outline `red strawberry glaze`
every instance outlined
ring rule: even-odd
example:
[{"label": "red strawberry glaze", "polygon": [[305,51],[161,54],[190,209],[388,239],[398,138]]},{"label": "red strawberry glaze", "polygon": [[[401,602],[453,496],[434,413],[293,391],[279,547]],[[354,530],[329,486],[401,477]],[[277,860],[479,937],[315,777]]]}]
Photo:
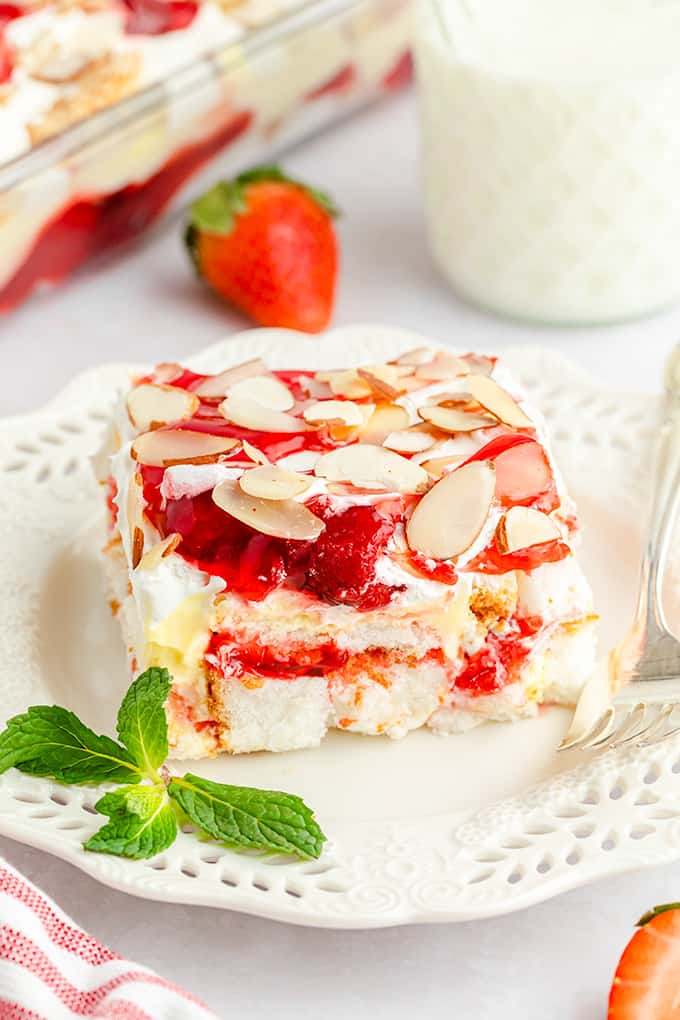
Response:
[{"label": "red strawberry glaze", "polygon": [[128,12],[125,30],[127,34],[157,35],[184,29],[189,26],[194,19],[198,10],[198,4],[192,0],[138,0],[123,0]]},{"label": "red strawberry glaze", "polygon": [[512,571],[522,571],[528,573],[546,563],[558,562],[572,553],[568,545],[558,540],[538,544],[512,554],[501,554],[494,540],[475,557],[460,569],[465,572],[478,572],[491,575],[497,575]]},{"label": "red strawberry glaze", "polygon": [[496,471],[496,497],[504,507],[519,505],[526,506],[548,513],[558,508],[560,503],[552,470],[546,454],[542,446],[533,436],[522,433],[505,433],[494,438],[464,462],[492,460]]},{"label": "red strawberry glaze", "polygon": [[305,97],[305,101],[309,102],[330,94],[347,91],[354,85],[356,78],[356,70],[352,64],[347,64],[330,79],[318,87],[310,91]]},{"label": "red strawberry glaze", "polygon": [[266,536],[239,522],[216,506],[209,491],[196,496],[168,500],[164,507],[160,491],[164,469],[144,466],[141,470],[147,515],[163,536],[179,533],[183,539],[176,551],[197,568],[225,579],[230,590],[251,601],[259,601],[272,591],[283,586],[309,592],[326,603],[351,605],[361,610],[371,610],[387,605],[398,589],[375,582],[375,564],[394,529],[397,519],[387,510],[383,513],[371,506],[354,506],[337,513],[329,500],[320,498],[307,503],[310,510],[326,521],[327,528],[316,542],[297,542]]},{"label": "red strawberry glaze", "polygon": [[529,617],[512,621],[517,625],[517,631],[507,636],[488,635],[485,646],[476,654],[468,658],[463,671],[455,678],[454,688],[473,696],[491,694],[501,689],[513,679],[513,675],[521,666],[532,650],[534,635],[540,630],[542,623],[540,618]]},{"label": "red strawberry glaze", "polygon": [[11,77],[13,69],[13,62],[11,56],[10,49],[3,37],[5,27],[11,21],[23,15],[27,11],[16,5],[8,3],[0,3],[0,84],[7,82]]},{"label": "red strawberry glaze", "polygon": [[389,91],[401,89],[410,83],[413,77],[413,59],[410,52],[405,52],[397,61],[390,71],[383,78],[382,83],[384,88]]},{"label": "red strawberry glaze", "polygon": [[314,645],[290,641],[282,645],[263,644],[256,639],[245,640],[242,636],[221,632],[212,636],[205,654],[206,661],[220,671],[224,676],[239,677],[245,674],[264,678],[272,677],[278,680],[294,679],[300,676],[321,676],[341,668],[347,660],[349,654],[330,640]]}]

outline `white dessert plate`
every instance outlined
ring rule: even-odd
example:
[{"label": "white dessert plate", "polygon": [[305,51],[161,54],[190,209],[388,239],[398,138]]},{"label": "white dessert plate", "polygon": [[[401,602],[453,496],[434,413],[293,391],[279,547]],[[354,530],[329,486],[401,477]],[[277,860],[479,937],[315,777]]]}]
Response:
[{"label": "white dessert plate", "polygon": [[[544,709],[536,720],[491,725],[449,739],[421,730],[400,741],[332,733],[320,749],[274,755],[261,754],[194,763],[193,770],[219,781],[286,789],[304,796],[330,839],[319,862],[233,852],[184,832],[170,849],[153,860],[137,862],[82,851],[81,844],[103,821],[91,808],[99,792],[90,788],[67,788],[11,770],[0,777],[0,833],[64,858],[109,886],[152,899],[216,906],[306,925],[366,928],[413,922],[466,920],[516,910],[602,876],[680,858],[680,739],[643,752],[614,752],[593,759],[554,753],[569,718],[566,710]],[[93,727],[110,732],[127,682],[121,638],[106,601],[100,561],[100,497],[88,465],[130,367],[111,364],[78,377],[52,404],[37,413],[4,421],[0,427],[0,592],[0,689],[1,721],[35,703],[59,703],[74,709]],[[614,641],[632,612],[655,402],[650,397],[609,393],[559,355],[536,349],[514,349],[504,356],[548,418],[556,453],[581,512],[585,533],[582,556],[602,617],[602,642]],[[327,367],[382,359],[423,342],[422,338],[383,327],[359,326],[304,340],[284,331],[262,330],[235,335],[187,361],[194,368],[214,371],[260,354],[275,367]],[[680,619],[676,584],[670,585],[671,618]]]}]

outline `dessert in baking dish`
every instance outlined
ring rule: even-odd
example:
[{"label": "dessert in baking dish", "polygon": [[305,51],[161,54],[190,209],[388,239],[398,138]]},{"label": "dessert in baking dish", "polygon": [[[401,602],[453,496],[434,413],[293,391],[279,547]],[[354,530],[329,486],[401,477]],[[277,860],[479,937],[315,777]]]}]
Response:
[{"label": "dessert in baking dish", "polygon": [[216,154],[228,147],[233,154],[232,170],[242,169],[367,100],[401,85],[410,78],[409,0],[346,0],[345,5],[289,0],[26,0],[0,4],[0,312],[14,306],[40,283],[60,280],[89,258],[139,233],[161,215],[177,192]]},{"label": "dessert in baking dish", "polygon": [[166,666],[175,678],[167,709],[173,753],[178,757],[316,746],[329,728],[397,737],[425,724],[442,733],[459,732],[486,720],[511,720],[535,714],[540,703],[573,703],[593,664],[594,624],[590,591],[574,555],[576,514],[547,446],[543,424],[495,358],[420,347],[384,363],[326,371],[271,371],[258,359],[207,377],[169,363],[134,381],[117,417],[108,483],[111,536],[105,556],[133,673],[153,664]]}]

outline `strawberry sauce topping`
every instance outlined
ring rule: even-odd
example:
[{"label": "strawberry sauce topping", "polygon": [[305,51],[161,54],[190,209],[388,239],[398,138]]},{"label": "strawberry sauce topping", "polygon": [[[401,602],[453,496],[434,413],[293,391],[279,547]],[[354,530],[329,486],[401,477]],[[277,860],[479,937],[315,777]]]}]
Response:
[{"label": "strawberry sauce topping", "polygon": [[533,637],[541,629],[542,623],[541,618],[533,618],[514,619],[517,630],[507,636],[499,636],[489,632],[485,645],[478,653],[469,657],[463,670],[455,679],[454,688],[472,696],[495,693],[513,679],[513,673],[520,669],[533,648]]},{"label": "strawberry sauce topping", "polygon": [[9,46],[4,38],[4,30],[7,24],[25,13],[25,10],[16,5],[8,3],[0,3],[0,84],[7,82],[11,77],[13,70],[13,63]]},{"label": "strawberry sauce topping", "polygon": [[194,19],[198,11],[198,4],[193,0],[139,0],[124,0],[128,13],[125,29],[127,34],[157,35],[180,30],[187,28]]}]

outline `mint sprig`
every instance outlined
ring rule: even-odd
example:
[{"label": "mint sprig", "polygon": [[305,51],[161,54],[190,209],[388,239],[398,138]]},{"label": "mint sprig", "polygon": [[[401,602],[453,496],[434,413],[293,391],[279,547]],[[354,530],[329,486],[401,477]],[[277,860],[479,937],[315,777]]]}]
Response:
[{"label": "mint sprig", "polygon": [[184,777],[171,779],[168,788],[168,795],[178,803],[192,822],[215,838],[231,845],[275,850],[285,853],[294,853],[306,858],[319,858],[325,838],[311,811],[298,796],[286,793],[219,784],[188,773]]},{"label": "mint sprig", "polygon": [[110,821],[95,833],[84,845],[86,850],[107,853],[137,859],[148,858],[168,848],[175,840],[177,833],[177,820],[165,788],[162,784],[158,786],[145,785],[122,787],[103,796],[94,806],[98,812],[109,817]]},{"label": "mint sprig", "polygon": [[10,720],[0,735],[0,774],[13,766],[24,773],[70,784],[124,783],[100,798],[94,808],[110,820],[83,844],[86,850],[137,859],[149,858],[170,846],[187,818],[205,833],[228,846],[298,854],[302,858],[319,858],[326,838],[302,798],[288,793],[215,783],[190,773],[182,777],[170,777],[163,765],[168,752],[167,720],[164,707],[173,682],[167,670],[153,667],[141,674],[131,685],[120,706],[116,725],[120,744],[106,736],[100,736],[83,724],[74,713],[58,706],[35,706]]}]

